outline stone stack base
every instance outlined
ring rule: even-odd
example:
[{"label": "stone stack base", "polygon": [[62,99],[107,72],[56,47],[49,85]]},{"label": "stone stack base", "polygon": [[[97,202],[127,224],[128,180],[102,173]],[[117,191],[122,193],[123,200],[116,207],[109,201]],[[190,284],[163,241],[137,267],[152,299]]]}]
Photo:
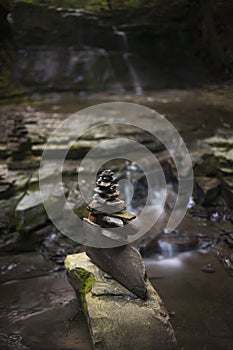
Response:
[{"label": "stone stack base", "polygon": [[93,343],[94,349],[103,350],[161,350],[176,349],[176,341],[174,331],[169,321],[169,315],[161,299],[148,280],[147,281],[148,295],[146,300],[142,300],[117,282],[91,262],[85,253],[81,253],[67,256],[65,263],[68,277],[71,284],[76,291],[77,297],[81,299],[85,315],[86,315]]}]

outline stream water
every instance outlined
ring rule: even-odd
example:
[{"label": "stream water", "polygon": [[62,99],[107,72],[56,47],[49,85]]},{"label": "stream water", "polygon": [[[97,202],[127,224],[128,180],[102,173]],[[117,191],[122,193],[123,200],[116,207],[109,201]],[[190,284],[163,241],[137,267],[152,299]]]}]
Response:
[{"label": "stream water", "polygon": [[[50,261],[39,248],[32,252],[20,253],[16,256],[11,253],[6,253],[1,258],[1,274],[2,282],[0,286],[0,349],[8,350],[45,349],[66,349],[91,350],[91,344],[86,322],[73,290],[66,278],[62,264],[58,266]],[[210,249],[201,250],[197,249],[176,254],[168,243],[160,242],[160,248],[161,252],[144,258],[150,280],[163,299],[171,315],[171,321],[177,335],[180,350],[233,350],[233,325],[232,318],[233,300],[232,277],[226,272],[216,256],[216,252]],[[47,111],[57,113],[71,113],[93,104],[111,100],[126,100],[147,105],[166,115],[169,120],[178,128],[185,140],[191,141],[213,135],[217,128],[233,128],[232,112],[233,107],[230,99],[199,91],[161,91],[148,93],[143,96],[110,96],[96,95],[91,97],[63,96],[53,95],[46,101],[40,101],[32,107],[39,111]],[[209,263],[213,269],[212,273],[207,273],[202,270]],[[204,223],[206,232],[212,232],[213,228]],[[63,241],[62,249],[67,247]],[[71,247],[69,253],[73,252]]]},{"label": "stream water", "polygon": [[[180,253],[172,258],[165,258],[151,257],[145,260],[147,271],[153,285],[163,299],[170,313],[172,324],[176,332],[178,343],[182,349],[193,350],[209,350],[216,349],[229,350],[233,348],[233,331],[232,312],[233,305],[232,282],[232,277],[226,272],[214,253],[210,251],[206,252],[195,250],[196,251]],[[205,273],[202,269],[210,263],[216,271],[211,273]]]}]

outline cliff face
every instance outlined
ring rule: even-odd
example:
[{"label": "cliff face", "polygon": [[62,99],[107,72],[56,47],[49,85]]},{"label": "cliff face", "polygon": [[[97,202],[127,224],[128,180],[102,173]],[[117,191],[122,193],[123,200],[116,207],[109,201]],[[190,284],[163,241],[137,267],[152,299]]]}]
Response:
[{"label": "cliff face", "polygon": [[209,47],[205,48],[202,44],[202,34],[199,30],[202,26],[201,7],[195,8],[188,6],[189,1],[179,0],[176,4],[167,8],[139,9],[92,12],[84,10],[57,8],[29,3],[17,2],[10,10],[10,24],[15,50],[14,79],[18,85],[29,91],[100,91],[107,90],[119,92],[129,89],[140,95],[143,89],[152,88],[182,87],[199,84],[209,79],[209,70],[208,51]]}]

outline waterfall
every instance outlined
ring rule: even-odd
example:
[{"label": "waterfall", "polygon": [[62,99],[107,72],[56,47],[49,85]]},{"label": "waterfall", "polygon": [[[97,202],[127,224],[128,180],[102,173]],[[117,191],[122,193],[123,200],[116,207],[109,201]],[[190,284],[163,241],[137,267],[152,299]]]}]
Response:
[{"label": "waterfall", "polygon": [[123,93],[124,91],[124,89],[122,85],[119,81],[117,81],[116,75],[114,71],[110,62],[108,54],[106,50],[104,49],[100,49],[100,52],[101,54],[104,58],[106,63],[106,67],[104,73],[102,77],[101,85],[101,89],[103,89],[105,83],[110,80],[113,79],[111,80],[115,83],[114,84],[113,88],[119,93]]},{"label": "waterfall", "polygon": [[142,87],[140,83],[139,78],[135,70],[130,61],[129,56],[130,56],[129,51],[128,39],[126,33],[122,31],[119,31],[116,26],[113,26],[113,32],[121,38],[123,46],[122,49],[122,56],[129,70],[134,89],[136,95],[142,95],[143,92]]},{"label": "waterfall", "polygon": [[158,240],[158,243],[161,250],[161,254],[163,257],[164,258],[170,258],[175,257],[173,256],[177,253],[176,252],[174,248],[174,244],[162,240]]}]

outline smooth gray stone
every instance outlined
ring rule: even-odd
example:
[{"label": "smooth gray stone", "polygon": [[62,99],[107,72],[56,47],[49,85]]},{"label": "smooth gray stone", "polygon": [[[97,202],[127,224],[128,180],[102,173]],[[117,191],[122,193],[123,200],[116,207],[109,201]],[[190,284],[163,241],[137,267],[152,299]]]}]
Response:
[{"label": "smooth gray stone", "polygon": [[109,274],[117,281],[139,297],[145,299],[147,295],[147,290],[145,281],[146,279],[145,265],[139,252],[134,248],[129,245],[119,247],[111,248],[100,248],[86,247],[86,254],[88,255],[92,262],[96,264],[101,269]]}]

